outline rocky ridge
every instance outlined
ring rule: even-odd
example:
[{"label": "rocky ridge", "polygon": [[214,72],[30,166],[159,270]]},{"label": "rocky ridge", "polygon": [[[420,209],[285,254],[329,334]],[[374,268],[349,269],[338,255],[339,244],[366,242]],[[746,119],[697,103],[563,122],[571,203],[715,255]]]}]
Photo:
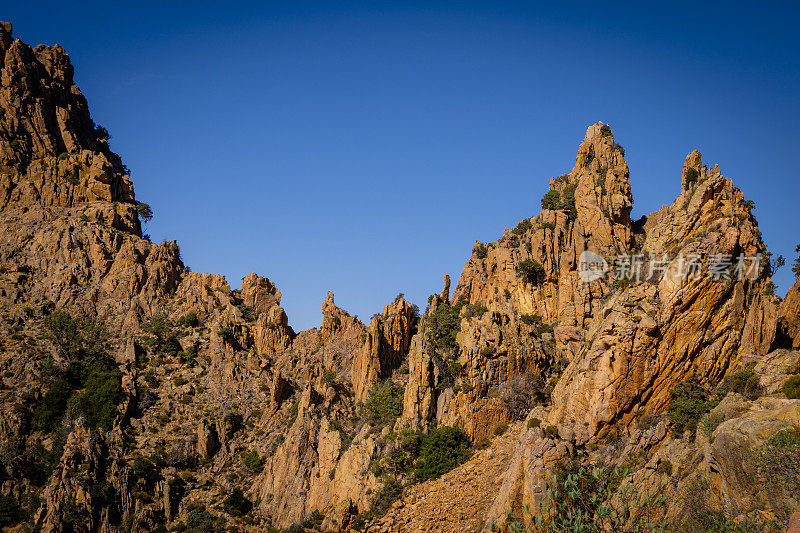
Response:
[{"label": "rocky ridge", "polygon": [[[589,126],[571,172],[552,179],[540,213],[505,231],[497,242],[476,244],[451,297],[449,277],[422,314],[400,295],[366,324],[337,306],[331,291],[323,298],[321,327],[299,332],[290,328],[277,286],[253,272],[234,290],[223,276],[188,271],[176,242],[152,243],[142,234],[140,216],[146,216],[122,159],[109,149],[107,132],[93,122],[65,51],[59,45],[30,47],[11,36],[11,24],[0,24],[0,205],[0,437],[3,443],[1,495],[14,523],[49,531],[148,531],[175,526],[221,528],[221,516],[234,530],[259,531],[293,526],[340,531],[478,531],[507,527],[513,519],[542,514],[554,472],[570,461],[629,467],[625,483],[666,500],[658,516],[678,525],[694,517],[686,492],[705,493],[703,510],[741,521],[756,515],[786,522],[797,495],[759,481],[759,469],[746,460],[777,434],[800,428],[800,406],[781,392],[786,381],[800,371],[797,283],[782,301],[770,290],[772,268],[750,203],[717,166],[707,166],[696,149],[685,158],[678,199],[639,221],[630,220],[633,199],[624,152],[607,124]],[[415,485],[414,449],[425,436],[447,427],[459,427],[475,447],[471,460],[437,478]],[[681,383],[726,393],[702,415],[705,429],[680,431],[667,412]],[[642,255],[649,280],[581,279],[580,259],[586,250],[609,260],[624,254]],[[765,395],[743,395],[728,384],[744,370],[755,373]],[[112,357],[108,367],[77,378],[75,369],[95,364],[98,346]],[[747,257],[748,277],[718,265],[722,257]],[[694,278],[685,276],[685,257],[697,257],[701,275]],[[113,407],[97,414],[92,394]],[[80,338],[80,348],[65,342],[59,331]],[[94,318],[105,322],[108,338],[99,333]],[[45,419],[49,404],[64,407]]]}]

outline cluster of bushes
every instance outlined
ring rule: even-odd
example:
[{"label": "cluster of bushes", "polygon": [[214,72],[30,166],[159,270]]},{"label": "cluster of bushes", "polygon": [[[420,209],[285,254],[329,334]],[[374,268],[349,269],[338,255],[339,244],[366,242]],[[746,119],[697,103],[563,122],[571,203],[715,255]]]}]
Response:
[{"label": "cluster of bushes", "polygon": [[545,271],[543,266],[538,261],[531,259],[526,259],[517,264],[516,268],[517,274],[530,284],[538,285],[545,281]]},{"label": "cluster of bushes", "polygon": [[795,375],[787,379],[782,386],[782,392],[790,399],[800,399],[800,375]]},{"label": "cluster of bushes", "polygon": [[109,336],[103,324],[95,319],[84,319],[74,318],[66,311],[55,311],[43,320],[47,333],[60,356],[66,363],[66,367],[56,367],[51,357],[42,364],[43,378],[51,383],[48,390],[32,411],[32,424],[35,429],[48,432],[55,429],[66,412],[84,416],[90,427],[110,429],[117,414],[117,403],[122,393],[121,380],[122,376],[114,361],[107,353]]},{"label": "cluster of bushes", "polygon": [[401,497],[403,486],[399,479],[400,475],[413,473],[413,477],[416,482],[421,482],[439,477],[467,461],[472,453],[468,436],[460,428],[443,426],[423,435],[405,429],[399,434],[390,434],[386,439],[395,441],[393,447],[384,457],[382,461],[371,464],[371,470],[377,475],[382,476],[383,485],[373,498],[369,511],[360,514],[351,522],[351,527],[360,531],[368,522],[384,515],[395,501]]},{"label": "cluster of bushes", "polygon": [[[743,370],[726,377],[722,384],[714,391],[707,389],[696,376],[691,376],[685,381],[678,384],[672,391],[672,397],[667,409],[667,415],[672,423],[671,433],[674,438],[680,438],[686,430],[695,435],[701,418],[719,404],[722,399],[730,392],[736,392],[753,401],[762,394],[763,390],[759,382],[759,376],[753,371],[751,366]],[[709,420],[711,431],[724,420]]]},{"label": "cluster of bushes", "polygon": [[687,184],[692,184],[697,182],[699,178],[699,174],[697,170],[691,167],[687,167],[684,171],[683,175],[685,180]]},{"label": "cluster of bushes", "polygon": [[[795,260],[792,267],[792,271],[796,278],[800,278],[800,254]],[[795,249],[795,253],[800,253],[800,244],[798,244]]]},{"label": "cluster of bushes", "polygon": [[470,304],[465,307],[465,311],[464,318],[468,318],[479,317],[488,312],[488,308],[479,302],[480,303]]},{"label": "cluster of bushes", "polygon": [[178,319],[177,324],[178,326],[182,326],[192,328],[199,327],[200,323],[197,313],[192,311]]},{"label": "cluster of bushes", "polygon": [[241,457],[242,459],[242,463],[250,470],[255,473],[258,473],[262,471],[264,467],[265,461],[255,450],[250,450],[242,453]]},{"label": "cluster of bushes", "polygon": [[252,312],[252,308],[242,303],[235,305],[240,310],[242,317],[243,322],[251,322],[256,319]]},{"label": "cluster of bushes", "polygon": [[189,312],[174,323],[163,315],[155,315],[141,325],[141,329],[148,334],[144,339],[146,345],[152,352],[179,359],[182,364],[193,367],[196,363],[197,347],[193,346],[184,351],[178,339],[178,335],[173,331],[176,326],[192,328],[202,325],[196,312]]},{"label": "cluster of bushes", "polygon": [[[655,522],[666,502],[660,497],[639,496],[633,485],[621,485],[631,471],[625,468],[608,469],[601,466],[584,467],[577,460],[569,459],[558,464],[543,505],[543,511],[534,513],[526,506],[526,514],[532,517],[527,521],[516,518],[509,512],[507,532],[535,531],[545,533],[568,532],[624,531],[664,531],[667,524]],[[490,523],[490,530],[497,530],[497,526]]]},{"label": "cluster of bushes", "polygon": [[540,315],[536,314],[522,314],[520,317],[520,321],[526,325],[533,326],[533,331],[535,336],[540,337],[544,333],[552,333],[554,328],[550,325],[545,323]]},{"label": "cluster of bushes", "polygon": [[484,259],[486,258],[488,254],[488,250],[486,246],[482,244],[479,244],[475,246],[474,251],[475,254],[478,259]]},{"label": "cluster of bushes", "polygon": [[419,448],[419,456],[415,463],[414,470],[415,478],[421,482],[441,476],[467,461],[472,455],[469,438],[464,431],[456,427],[443,426],[435,429],[423,436]]},{"label": "cluster of bushes", "polygon": [[370,424],[376,427],[381,427],[393,424],[398,417],[402,414],[403,406],[403,396],[404,390],[402,386],[394,383],[390,378],[384,381],[375,385],[369,393],[368,398],[361,407],[361,417]]},{"label": "cluster of bushes", "polygon": [[376,493],[371,502],[369,511],[361,513],[354,518],[350,525],[354,530],[361,531],[367,523],[386,514],[393,503],[401,497],[403,488],[400,482],[392,478],[388,477],[383,479],[383,484],[380,490]]},{"label": "cluster of bushes", "polygon": [[180,523],[172,528],[170,531],[180,533],[220,533],[225,531],[225,522],[224,518],[218,517],[209,512],[201,503],[192,504],[185,523]]},{"label": "cluster of bushes", "polygon": [[529,230],[533,226],[529,219],[522,219],[515,228],[512,229],[512,232],[517,235],[522,235]]},{"label": "cluster of bushes", "polygon": [[223,502],[223,508],[228,515],[235,516],[243,516],[249,513],[252,508],[252,503],[245,496],[243,492],[240,488],[236,487],[231,492],[225,499]]},{"label": "cluster of bushes", "polygon": [[62,455],[68,431],[65,427],[54,432],[51,437],[51,446],[49,450],[37,439],[32,442],[16,436],[9,437],[0,447],[0,473],[5,477],[15,477],[19,476],[25,479],[34,486],[44,486],[47,482],[58,463]]},{"label": "cluster of bushes", "polygon": [[457,348],[456,335],[460,326],[460,313],[466,302],[465,298],[462,296],[455,303],[441,302],[434,312],[429,313],[426,319],[426,334],[428,345],[434,352],[444,356]]},{"label": "cluster of bushes", "polygon": [[577,211],[575,205],[575,196],[576,184],[568,184],[563,187],[562,192],[554,189],[549,190],[541,200],[542,209],[553,210],[567,211],[569,220],[575,220],[577,217]]},{"label": "cluster of bushes", "polygon": [[541,201],[542,209],[554,210],[558,210],[560,208],[561,200],[561,194],[556,189],[550,189],[544,196]]},{"label": "cluster of bushes", "polygon": [[756,467],[759,475],[759,479],[764,480],[769,491],[778,490],[785,490],[789,493],[796,494],[800,491],[800,429],[794,427],[779,431],[755,450],[752,460]]}]

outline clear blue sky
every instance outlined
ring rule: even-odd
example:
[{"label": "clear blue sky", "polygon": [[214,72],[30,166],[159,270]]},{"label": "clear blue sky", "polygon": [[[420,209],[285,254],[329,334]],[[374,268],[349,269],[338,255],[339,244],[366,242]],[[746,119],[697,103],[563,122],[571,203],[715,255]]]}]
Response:
[{"label": "clear blue sky", "polygon": [[[638,2],[545,3],[525,2],[455,2],[450,4],[175,2],[111,4],[88,2],[5,2],[0,18],[13,21],[15,35],[31,44],[60,42],[71,54],[76,80],[88,98],[95,121],[111,130],[111,144],[132,171],[138,199],[151,203],[157,216],[147,229],[155,241],[177,238],[186,262],[195,270],[225,274],[235,289],[250,270],[267,276],[279,285],[291,324],[298,330],[320,324],[324,291],[335,291],[337,304],[366,320],[400,291],[423,308],[428,294],[439,291],[444,272],[456,280],[475,240],[494,240],[520,219],[537,214],[550,177],[570,170],[586,127],[599,120],[611,124],[630,164],[636,218],[674,200],[679,190],[681,165],[689,150],[699,148],[708,164],[717,163],[757,206],[756,214],[770,250],[791,260],[799,240],[800,155],[800,12],[794,3],[719,2],[663,3],[656,10]],[[789,265],[776,278],[781,295],[790,286]]]}]

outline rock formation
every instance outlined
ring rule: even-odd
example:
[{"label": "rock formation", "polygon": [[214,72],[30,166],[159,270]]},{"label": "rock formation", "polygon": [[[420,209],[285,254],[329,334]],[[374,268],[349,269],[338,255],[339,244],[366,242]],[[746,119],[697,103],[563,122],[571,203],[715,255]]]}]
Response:
[{"label": "rock formation", "polygon": [[[365,324],[335,304],[332,291],[323,298],[321,327],[295,333],[281,304],[282,293],[268,278],[251,272],[236,291],[223,276],[187,271],[176,242],[151,243],[140,228],[148,209],[136,200],[128,169],[108,145],[108,133],[92,121],[88,105],[73,81],[69,57],[59,45],[30,47],[11,36],[11,24],[1,23],[0,34],[0,408],[2,527],[48,531],[147,531],[192,528],[268,531],[272,528],[385,531],[489,531],[552,515],[547,497],[557,485],[552,476],[574,465],[626,467],[605,503],[619,502],[630,489],[666,500],[651,518],[679,527],[704,514],[727,522],[772,519],[786,525],[797,500],[792,473],[765,470],[763,449],[788,453],[799,448],[800,401],[784,396],[800,369],[800,284],[796,283],[783,300],[773,294],[772,267],[749,201],[717,167],[708,167],[696,149],[685,158],[678,199],[636,222],[630,219],[633,202],[625,153],[606,123],[589,126],[571,171],[552,179],[540,213],[507,230],[497,242],[476,243],[452,294],[448,275],[423,314],[401,295]],[[440,463],[460,458],[427,480],[425,456],[433,448]],[[677,397],[695,410],[682,419],[674,414]],[[446,448],[463,436],[474,449]],[[606,272],[587,271],[587,257]]]}]

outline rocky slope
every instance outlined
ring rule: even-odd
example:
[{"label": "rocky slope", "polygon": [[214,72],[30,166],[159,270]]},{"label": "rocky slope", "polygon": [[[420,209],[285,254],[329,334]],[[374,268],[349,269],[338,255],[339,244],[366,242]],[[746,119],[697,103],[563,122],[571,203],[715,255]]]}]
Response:
[{"label": "rocky slope", "polygon": [[[540,213],[507,230],[497,242],[476,244],[451,297],[449,277],[442,291],[431,296],[424,314],[400,295],[366,324],[337,306],[332,292],[323,297],[321,327],[295,333],[281,304],[282,294],[267,277],[251,274],[234,290],[223,276],[188,271],[176,242],[151,243],[140,228],[148,208],[137,202],[128,170],[107,144],[108,133],[93,122],[65,51],[59,45],[30,47],[11,36],[11,24],[0,24],[0,435],[1,445],[0,524],[13,530],[73,531],[240,530],[482,531],[506,528],[559,517],[548,496],[559,487],[552,475],[600,465],[623,468],[600,500],[615,505],[634,492],[664,499],[647,510],[649,521],[667,520],[670,529],[691,531],[701,517],[760,528],[770,520],[783,527],[796,505],[800,453],[783,457],[783,470],[771,471],[771,454],[799,449],[800,401],[786,398],[784,384],[800,371],[799,284],[783,300],[772,294],[772,268],[751,205],[727,177],[692,150],[683,165],[679,197],[638,222],[630,220],[633,199],[623,150],[606,124],[589,126],[571,172],[552,179]],[[586,251],[607,262],[609,273],[586,281]],[[640,268],[643,275],[614,277]]]}]

